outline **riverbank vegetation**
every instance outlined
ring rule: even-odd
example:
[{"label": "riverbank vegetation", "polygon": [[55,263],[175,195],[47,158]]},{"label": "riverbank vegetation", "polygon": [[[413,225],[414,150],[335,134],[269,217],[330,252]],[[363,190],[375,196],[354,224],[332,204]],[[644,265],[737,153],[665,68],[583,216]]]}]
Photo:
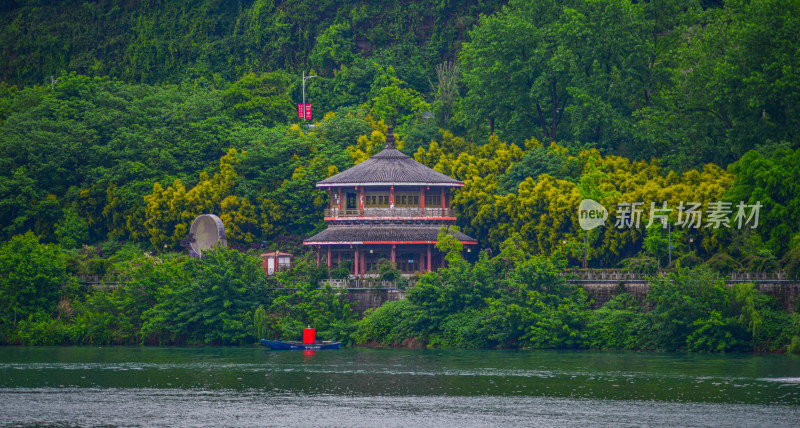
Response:
[{"label": "riverbank vegetation", "polygon": [[[544,347],[727,350],[784,350],[799,333],[795,316],[779,312],[770,299],[744,286],[725,289],[711,274],[784,271],[789,278],[800,278],[800,62],[800,4],[787,0],[686,1],[438,1],[379,3],[319,1],[214,1],[135,3],[106,0],[97,2],[12,1],[0,7],[0,235],[3,240],[0,298],[3,343],[231,344],[252,342],[258,331],[282,337],[308,324],[345,341],[395,343],[411,337],[435,346]],[[389,304],[358,321],[337,292],[316,285],[330,273],[313,267],[299,242],[322,228],[327,196],[313,185],[381,150],[389,124],[393,124],[400,148],[420,162],[466,183],[451,201],[461,229],[492,253],[452,263],[446,272],[422,275],[406,301]],[[594,268],[622,268],[641,273],[672,269],[667,279],[654,279],[647,303],[622,294],[597,311],[589,310],[585,295],[559,281],[541,285],[536,272],[583,265]],[[188,259],[179,247],[194,217],[213,212],[223,219],[231,248],[207,260]],[[681,227],[676,208],[682,203],[730,203],[732,219],[738,204],[760,205],[758,223],[715,227],[704,219],[700,228]],[[622,203],[643,202],[641,227],[615,227],[612,220],[588,233],[581,229],[576,212],[581,199],[594,199],[613,212]],[[264,248],[293,252],[302,263],[278,285],[263,277],[254,255]],[[301,101],[301,72],[319,75],[306,83],[315,118],[310,128],[296,118],[294,103]],[[650,203],[673,208],[667,228],[650,216]],[[97,276],[118,285],[99,289],[87,284]],[[691,308],[674,309],[686,292]]]},{"label": "riverbank vegetation", "polygon": [[729,287],[706,267],[676,269],[665,277],[653,277],[648,281],[651,288],[644,302],[623,291],[597,310],[590,310],[591,300],[580,286],[567,283],[563,275],[564,259],[557,257],[531,256],[518,248],[516,235],[501,245],[502,252],[491,259],[484,252],[475,264],[466,263],[455,250],[448,254],[449,266],[437,272],[424,274],[417,285],[409,291],[406,300],[391,302],[367,314],[359,323],[355,336],[357,342],[397,345],[410,338],[431,346],[475,348],[496,348],[615,349],[713,352],[794,350],[791,343],[799,341],[800,315],[783,311],[774,299],[761,293],[751,284],[739,284]]},{"label": "riverbank vegetation", "polygon": [[706,266],[676,269],[664,277],[656,276],[648,280],[651,288],[643,302],[623,291],[598,309],[591,309],[592,300],[580,286],[568,283],[562,273],[567,261],[560,255],[532,255],[519,247],[519,234],[502,243],[499,255],[490,258],[485,251],[474,264],[462,258],[458,242],[450,242],[443,233],[440,247],[448,252],[446,269],[421,275],[404,300],[389,302],[358,319],[343,291],[320,285],[316,280],[327,275],[326,268],[317,268],[310,259],[299,261],[295,270],[267,279],[256,257],[222,247],[201,259],[172,255],[164,256],[142,255],[135,246],[120,246],[108,260],[124,274],[118,283],[99,288],[83,284],[70,272],[78,254],[63,252],[53,245],[41,244],[32,233],[14,238],[0,248],[0,264],[8,275],[2,285],[2,342],[7,344],[146,345],[251,345],[260,337],[296,339],[304,326],[313,325],[321,337],[334,338],[349,344],[396,346],[410,342],[425,346],[463,348],[580,349],[612,349],[713,352],[796,352],[800,335],[800,314],[783,310],[775,299],[758,291],[751,282],[729,286]]}]

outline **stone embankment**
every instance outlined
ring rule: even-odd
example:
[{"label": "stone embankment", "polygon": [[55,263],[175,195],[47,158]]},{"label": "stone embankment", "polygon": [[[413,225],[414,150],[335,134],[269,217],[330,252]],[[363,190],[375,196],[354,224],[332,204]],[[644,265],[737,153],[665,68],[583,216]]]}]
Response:
[{"label": "stone embankment", "polygon": [[[635,296],[643,304],[651,287],[644,276],[618,271],[580,271],[564,273],[569,277],[568,282],[578,284],[585,289],[592,300],[592,308],[598,308],[610,300],[616,295],[622,292],[627,292]],[[787,280],[781,273],[767,274],[736,273],[729,276],[726,282],[729,285],[746,282],[754,282],[759,291],[774,297],[788,313],[800,310],[800,281]],[[347,287],[348,283],[344,281],[337,286],[347,289],[347,298],[351,301],[356,312],[362,314],[368,309],[377,308],[387,302],[405,299],[405,291],[392,287],[388,284],[377,284],[355,283],[358,287]]]}]

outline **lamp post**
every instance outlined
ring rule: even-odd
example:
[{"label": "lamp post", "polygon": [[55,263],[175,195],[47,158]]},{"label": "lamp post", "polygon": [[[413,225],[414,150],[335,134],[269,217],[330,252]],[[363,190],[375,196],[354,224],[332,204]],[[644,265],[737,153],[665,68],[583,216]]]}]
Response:
[{"label": "lamp post", "polygon": [[306,120],[305,91],[306,80],[318,77],[317,75],[306,76],[304,71],[303,70],[302,79],[302,96],[303,114],[303,118],[305,122]]},{"label": "lamp post", "polygon": [[588,260],[587,256],[588,250],[588,236],[589,232],[587,229],[585,232],[584,250],[583,259],[583,269],[588,269]]},{"label": "lamp post", "polygon": [[671,224],[667,218],[668,234],[668,267],[669,265],[670,267],[672,258],[671,257],[672,244],[671,243]]},{"label": "lamp post", "polygon": [[672,247],[671,240],[671,223],[670,223],[668,218],[662,218],[662,224],[663,226],[665,222],[668,229],[668,266],[671,265],[671,259],[672,261],[671,254]]}]

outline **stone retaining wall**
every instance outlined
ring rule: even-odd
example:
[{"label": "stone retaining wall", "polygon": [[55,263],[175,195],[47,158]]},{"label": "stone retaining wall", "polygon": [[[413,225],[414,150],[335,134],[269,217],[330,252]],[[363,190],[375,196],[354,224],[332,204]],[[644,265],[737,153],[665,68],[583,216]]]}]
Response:
[{"label": "stone retaining wall", "polygon": [[387,302],[405,299],[405,291],[398,289],[375,289],[348,289],[345,296],[350,300],[352,309],[361,316],[367,309],[375,309]]},{"label": "stone retaining wall", "polygon": [[[597,309],[621,292],[627,292],[633,294],[640,302],[644,302],[651,285],[643,281],[614,282],[609,281],[605,282],[581,282],[580,284],[593,300],[592,308]],[[383,288],[385,289],[348,289],[346,295],[351,302],[354,310],[360,315],[370,308],[378,308],[386,302],[400,300],[405,297],[405,290]],[[793,312],[800,308],[800,283],[782,283],[762,282],[757,285],[760,291],[775,297],[786,311]]]},{"label": "stone retaining wall", "polygon": [[[640,302],[644,301],[650,289],[650,284],[642,281],[632,281],[630,282],[583,282],[580,284],[594,301],[591,308],[598,308],[610,300],[616,295],[623,291],[633,294]],[[757,288],[762,292],[768,295],[775,297],[784,309],[789,312],[797,311],[800,304],[800,283],[774,282],[757,282]],[[728,283],[729,286],[734,283]]]}]

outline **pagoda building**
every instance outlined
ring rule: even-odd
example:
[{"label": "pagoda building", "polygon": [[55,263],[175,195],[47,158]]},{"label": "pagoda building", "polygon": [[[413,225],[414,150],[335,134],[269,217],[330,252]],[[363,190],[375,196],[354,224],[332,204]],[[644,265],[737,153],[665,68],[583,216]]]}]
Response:
[{"label": "pagoda building", "polygon": [[[417,162],[395,148],[394,135],[389,127],[384,150],[351,168],[317,183],[317,187],[328,191],[329,205],[325,212],[326,229],[304,241],[304,245],[316,247],[318,266],[323,256],[327,261],[328,268],[339,266],[341,262],[351,261],[351,276],[360,277],[372,275],[380,259],[390,260],[405,275],[433,271],[445,266],[444,254],[435,248],[440,229],[453,224],[456,218],[451,209],[451,192],[465,184]],[[475,239],[451,229],[451,234],[469,249],[478,244]]]}]

